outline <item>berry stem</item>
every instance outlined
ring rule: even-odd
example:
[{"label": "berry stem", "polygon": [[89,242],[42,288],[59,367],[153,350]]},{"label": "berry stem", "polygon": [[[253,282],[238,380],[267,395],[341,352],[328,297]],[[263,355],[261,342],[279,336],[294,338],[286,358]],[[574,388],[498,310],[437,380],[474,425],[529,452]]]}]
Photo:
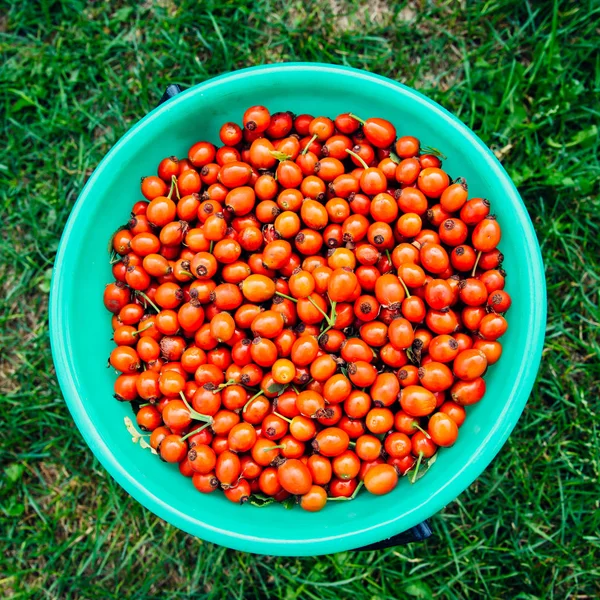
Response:
[{"label": "berry stem", "polygon": [[273,411],[273,414],[286,421],[289,423],[293,422],[292,421],[292,420],[286,417],[285,417],[279,413],[275,411]]},{"label": "berry stem", "polygon": [[236,384],[236,380],[231,379],[226,382],[219,385],[217,388],[213,390],[213,394],[215,394],[219,392],[226,387]]},{"label": "berry stem", "polygon": [[362,126],[363,125],[364,125],[366,121],[363,119],[352,113],[349,113],[349,116],[354,119],[360,122]]},{"label": "berry stem", "polygon": [[399,277],[399,279],[405,291],[407,299],[411,297],[411,295],[408,288],[405,283],[401,277]]},{"label": "berry stem", "polygon": [[242,410],[242,413],[245,413],[250,403],[255,399],[260,396],[264,394],[264,392],[265,391],[261,390],[253,396],[247,401]]},{"label": "berry stem", "polygon": [[215,242],[211,240],[209,248],[209,253],[212,254],[214,243]]},{"label": "berry stem", "polygon": [[472,272],[472,277],[475,277],[477,267],[481,257],[482,251],[478,251],[478,252],[474,266]]},{"label": "berry stem", "polygon": [[191,272],[183,270],[182,270],[178,272],[181,275],[185,275],[193,278],[194,276]]},{"label": "berry stem", "polygon": [[168,196],[169,199],[171,199],[173,192],[174,191],[175,191],[178,199],[180,199],[180,196],[177,183],[177,179],[175,175],[173,175],[171,179],[171,187]]},{"label": "berry stem", "polygon": [[305,155],[306,155],[309,150],[309,149],[312,144],[318,137],[318,135],[316,134],[314,134],[311,139],[307,144],[302,152],[303,157]]},{"label": "berry stem", "polygon": [[356,153],[351,150],[346,148],[345,151],[349,154],[355,158],[360,162],[364,169],[368,169],[368,165],[367,164],[362,157],[361,157]]},{"label": "berry stem", "polygon": [[210,416],[202,414],[194,410],[188,403],[183,391],[180,391],[180,396],[184,404],[188,410],[192,419],[205,422],[209,425],[213,423],[213,418]]},{"label": "berry stem", "polygon": [[192,436],[200,432],[205,429],[211,425],[211,422],[206,422],[206,423],[197,429],[188,433],[184,436],[182,437],[182,441],[183,441]]},{"label": "berry stem", "polygon": [[351,496],[349,497],[339,496],[341,497],[328,497],[328,501],[349,501],[354,500],[359,491],[365,483],[362,480],[357,486],[355,490]]},{"label": "berry stem", "polygon": [[315,307],[324,317],[329,325],[332,325],[330,318],[315,302],[310,295],[309,297],[308,295],[308,299]]},{"label": "berry stem", "polygon": [[329,331],[332,327],[332,325],[328,324],[328,325],[319,335],[319,339]]},{"label": "berry stem", "polygon": [[424,434],[424,435],[427,439],[431,439],[431,438],[430,434],[419,425],[417,423],[413,423],[412,427],[417,430]]},{"label": "berry stem", "polygon": [[297,303],[298,300],[290,296],[278,291],[276,291],[275,294],[285,298],[296,303]]},{"label": "berry stem", "polygon": [[329,319],[328,317],[328,321],[330,328],[334,325],[337,318],[337,313],[336,308],[337,302],[333,301],[331,301],[331,313]]},{"label": "berry stem", "polygon": [[357,486],[357,487],[354,492],[350,498],[352,500],[354,499],[364,484],[364,481],[361,481]]},{"label": "berry stem", "polygon": [[143,328],[135,331],[131,334],[134,336],[138,335],[143,332],[147,330],[153,326],[153,323],[150,323]]},{"label": "berry stem", "polygon": [[285,448],[285,445],[278,445],[274,446],[265,448],[262,449],[263,452],[271,451],[272,450]]},{"label": "berry stem", "polygon": [[160,312],[160,308],[143,292],[139,290],[138,289],[135,293],[140,296],[155,309],[157,313]]},{"label": "berry stem", "polygon": [[413,477],[411,483],[415,483],[416,482],[416,478],[421,464],[423,456],[423,452],[419,452],[419,454],[417,462],[414,471]]}]

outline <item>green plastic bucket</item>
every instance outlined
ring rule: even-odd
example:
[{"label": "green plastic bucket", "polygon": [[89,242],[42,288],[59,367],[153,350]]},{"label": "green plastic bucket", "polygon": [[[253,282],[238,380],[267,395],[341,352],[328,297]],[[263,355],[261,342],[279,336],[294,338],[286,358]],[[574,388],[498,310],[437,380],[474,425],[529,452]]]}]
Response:
[{"label": "green plastic bucket", "polygon": [[[394,81],[358,70],[331,65],[302,63],[261,66],[226,74],[184,91],[143,118],[124,135],[97,167],[77,201],[63,233],[55,264],[50,306],[50,331],[55,367],[65,400],[84,439],[109,473],[140,503],[173,525],[200,538],[243,551],[277,555],[315,555],[351,549],[382,540],[413,527],[451,502],[481,474],[504,444],[522,412],[532,388],[540,362],[546,319],[546,298],[543,266],[534,230],[521,198],[504,169],[480,139],[454,116],[424,96]],[[218,130],[223,121],[240,121],[245,107],[264,103],[270,110],[333,116],[348,110],[364,117],[379,116],[392,120],[400,134],[417,135],[424,144],[440,148],[448,157],[444,164],[451,174],[467,178],[470,195],[488,197],[503,229],[502,250],[508,275],[506,288],[514,300],[508,315],[509,330],[502,340],[505,351],[499,363],[488,370],[486,398],[470,409],[456,445],[440,451],[435,466],[413,486],[404,477],[393,493],[380,497],[362,493],[352,502],[330,504],[319,514],[272,505],[263,508],[233,505],[220,494],[202,495],[193,488],[191,480],[181,476],[176,466],[166,464],[133,443],[123,424],[124,416],[132,416],[131,408],[112,399],[114,374],[105,364],[112,347],[110,317],[102,302],[103,288],[112,279],[106,248],[111,233],[126,220],[131,204],[140,198],[139,177],[154,173],[160,159],[170,154],[184,156],[192,142],[204,139],[218,141]]]}]

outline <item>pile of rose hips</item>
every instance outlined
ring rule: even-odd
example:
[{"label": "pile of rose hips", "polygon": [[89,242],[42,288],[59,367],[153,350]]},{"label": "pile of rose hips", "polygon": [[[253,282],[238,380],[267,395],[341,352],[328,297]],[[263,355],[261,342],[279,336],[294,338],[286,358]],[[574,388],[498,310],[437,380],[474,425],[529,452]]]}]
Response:
[{"label": "pile of rose hips", "polygon": [[499,359],[510,299],[505,290],[498,244],[502,233],[485,198],[469,198],[464,179],[452,180],[441,167],[440,153],[409,136],[397,137],[393,124],[381,118],[362,120],[348,112],[333,119],[281,112],[271,115],[264,106],[252,106],[243,115],[243,127],[228,122],[220,128],[221,148],[203,140],[190,147],[187,158],[166,157],[158,166],[158,176],[143,177],[141,191],[147,200],[134,203],[130,222],[114,235],[112,269],[116,282],[105,287],[104,304],[113,315],[115,348],[109,362],[120,374],[115,383],[115,398],[133,403],[139,428],[151,432],[149,444],[167,462],[175,463],[200,492],[210,493],[220,486],[229,500],[240,503],[252,497],[282,501],[294,495],[305,510],[320,511],[328,500],[353,498],[362,486],[375,495],[390,492],[407,472],[414,481],[440,446],[452,446],[465,417],[465,406],[481,401],[485,391],[484,371]]}]

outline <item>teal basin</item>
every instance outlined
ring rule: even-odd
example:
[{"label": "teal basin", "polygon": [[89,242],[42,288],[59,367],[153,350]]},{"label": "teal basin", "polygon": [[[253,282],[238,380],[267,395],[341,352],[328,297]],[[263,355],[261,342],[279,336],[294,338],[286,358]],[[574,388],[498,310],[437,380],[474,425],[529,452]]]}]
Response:
[{"label": "teal basin", "polygon": [[[518,421],[533,386],[541,357],[546,319],[546,297],[543,265],[537,240],[525,206],[507,173],[482,141],[457,118],[421,94],[389,79],[358,70],[331,65],[302,63],[260,66],[227,74],[188,89],[151,112],[131,128],[108,153],[91,176],[74,207],[64,231],[55,263],[50,305],[50,330],[54,363],[63,394],[75,422],[92,451],[115,480],[145,507],[180,529],[205,540],[239,550],[272,555],[316,555],[352,549],[381,540],[408,529],[441,510],[469,486],[494,459]],[[240,121],[246,106],[263,103],[273,112],[282,110],[332,116],[349,110],[363,117],[378,116],[392,120],[400,134],[418,135],[423,144],[438,147],[449,157],[443,164],[453,175],[467,177],[470,196],[487,196],[502,226],[507,288],[514,301],[508,314],[509,330],[502,340],[505,351],[500,361],[488,371],[486,397],[470,409],[455,446],[441,450],[435,466],[412,486],[404,477],[392,494],[379,497],[364,493],[351,502],[330,503],[320,514],[274,505],[261,508],[231,504],[221,493],[202,495],[176,469],[133,443],[123,424],[124,416],[132,416],[131,408],[112,399],[114,372],[105,366],[112,347],[110,317],[102,302],[103,288],[112,279],[106,248],[110,234],[125,221],[133,202],[140,199],[139,177],[155,173],[158,161],[169,154],[184,156],[192,142],[205,139],[217,142],[219,126],[226,121]]]}]

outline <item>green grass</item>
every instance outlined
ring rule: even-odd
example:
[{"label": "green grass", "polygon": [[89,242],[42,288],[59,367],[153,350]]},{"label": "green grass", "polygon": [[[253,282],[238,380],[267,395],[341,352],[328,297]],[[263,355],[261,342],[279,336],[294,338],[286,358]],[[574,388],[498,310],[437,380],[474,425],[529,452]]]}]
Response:
[{"label": "green grass", "polygon": [[[0,12],[0,101],[4,131],[0,148],[0,407],[3,425],[0,429],[0,593],[11,598],[190,598],[354,598],[380,600],[402,597],[558,599],[600,596],[599,432],[600,316],[598,295],[600,264],[598,101],[600,90],[599,11],[597,2],[498,0],[471,2],[409,2],[390,9],[384,0],[366,2],[321,1],[195,2],[98,3],[3,0]],[[224,71],[266,62],[291,60],[325,61],[365,68],[417,87],[455,113],[496,150],[519,187],[534,222],[544,256],[548,281],[549,315],[544,359],[534,392],[512,437],[490,467],[462,496],[431,520],[435,535],[425,543],[375,552],[348,552],[316,559],[259,557],[223,549],[185,535],[144,510],[110,479],[93,457],[73,425],[54,377],[48,342],[47,305],[49,278],[60,234],[79,191],[96,164],[127,128],[154,106],[167,82],[190,86]]]}]

